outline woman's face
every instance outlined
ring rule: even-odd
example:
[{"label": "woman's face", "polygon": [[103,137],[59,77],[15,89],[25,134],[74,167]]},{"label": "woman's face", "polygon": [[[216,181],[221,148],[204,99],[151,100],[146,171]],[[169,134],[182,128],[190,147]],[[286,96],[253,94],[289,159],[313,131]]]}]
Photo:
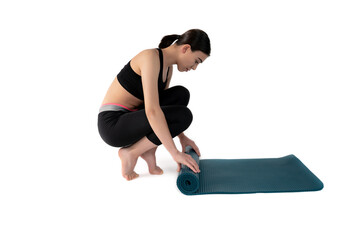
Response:
[{"label": "woman's face", "polygon": [[205,59],[209,56],[200,51],[191,51],[191,46],[187,44],[186,44],[182,46],[181,45],[179,59],[177,65],[178,70],[181,72],[187,71],[192,70],[190,69],[196,70],[197,66],[205,60]]}]

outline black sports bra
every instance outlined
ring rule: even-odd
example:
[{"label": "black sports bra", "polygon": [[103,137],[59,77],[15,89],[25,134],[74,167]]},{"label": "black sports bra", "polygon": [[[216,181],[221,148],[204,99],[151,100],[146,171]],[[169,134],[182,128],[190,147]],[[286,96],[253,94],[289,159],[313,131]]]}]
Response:
[{"label": "black sports bra", "polygon": [[[141,76],[136,73],[131,67],[130,64],[131,59],[117,75],[117,78],[119,82],[128,92],[136,97],[141,100],[144,100],[142,81]],[[164,83],[162,79],[163,67],[163,56],[161,48],[157,48],[159,52],[160,62],[160,70],[158,80],[158,87],[159,93],[165,89],[168,80],[168,76],[169,68],[168,69],[165,82]]]}]

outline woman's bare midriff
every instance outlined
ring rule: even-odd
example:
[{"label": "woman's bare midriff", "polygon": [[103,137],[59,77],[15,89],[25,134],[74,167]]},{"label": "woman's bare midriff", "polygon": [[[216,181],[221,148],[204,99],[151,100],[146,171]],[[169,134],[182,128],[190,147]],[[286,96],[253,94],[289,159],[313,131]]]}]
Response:
[{"label": "woman's bare midriff", "polygon": [[120,104],[126,107],[131,109],[135,109],[139,106],[143,104],[143,101],[130,94],[126,89],[124,89],[118,81],[117,77],[116,76],[109,88],[102,103],[102,104],[113,103]]}]

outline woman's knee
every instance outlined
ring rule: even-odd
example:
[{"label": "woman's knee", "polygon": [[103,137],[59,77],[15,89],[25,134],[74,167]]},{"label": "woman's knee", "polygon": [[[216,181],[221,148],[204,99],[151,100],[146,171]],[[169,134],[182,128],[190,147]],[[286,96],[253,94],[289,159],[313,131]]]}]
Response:
[{"label": "woman's knee", "polygon": [[175,105],[177,106],[163,106],[162,109],[168,122],[168,123],[177,125],[178,127],[179,125],[188,127],[191,123],[193,119],[193,116],[191,111],[188,107],[180,105]]},{"label": "woman's knee", "polygon": [[191,124],[193,120],[193,116],[191,111],[188,107],[184,106],[181,106],[179,111],[181,115],[182,119],[183,117],[182,121],[186,128],[188,128]]},{"label": "woman's knee", "polygon": [[[189,102],[190,97],[190,93],[188,89],[183,86],[179,85],[178,85],[167,90],[169,90],[171,89],[171,94],[169,91],[170,97],[169,101],[172,102],[173,105],[180,105],[187,106]],[[171,100],[172,99],[174,100]]]},{"label": "woman's knee", "polygon": [[190,93],[188,89],[183,86],[175,86],[178,87],[179,95],[181,96],[180,98],[182,102],[181,106],[182,105],[187,106],[189,102],[190,98]]}]

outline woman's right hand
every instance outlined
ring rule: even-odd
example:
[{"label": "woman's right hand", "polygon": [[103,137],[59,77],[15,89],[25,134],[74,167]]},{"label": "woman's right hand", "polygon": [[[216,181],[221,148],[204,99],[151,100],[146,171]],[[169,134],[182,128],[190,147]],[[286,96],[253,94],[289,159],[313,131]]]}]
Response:
[{"label": "woman's right hand", "polygon": [[190,169],[196,173],[199,173],[200,171],[199,167],[196,161],[189,155],[185,153],[178,151],[173,155],[173,159],[178,163],[178,167],[177,171],[179,172],[181,167],[181,164],[185,165],[190,168]]}]

